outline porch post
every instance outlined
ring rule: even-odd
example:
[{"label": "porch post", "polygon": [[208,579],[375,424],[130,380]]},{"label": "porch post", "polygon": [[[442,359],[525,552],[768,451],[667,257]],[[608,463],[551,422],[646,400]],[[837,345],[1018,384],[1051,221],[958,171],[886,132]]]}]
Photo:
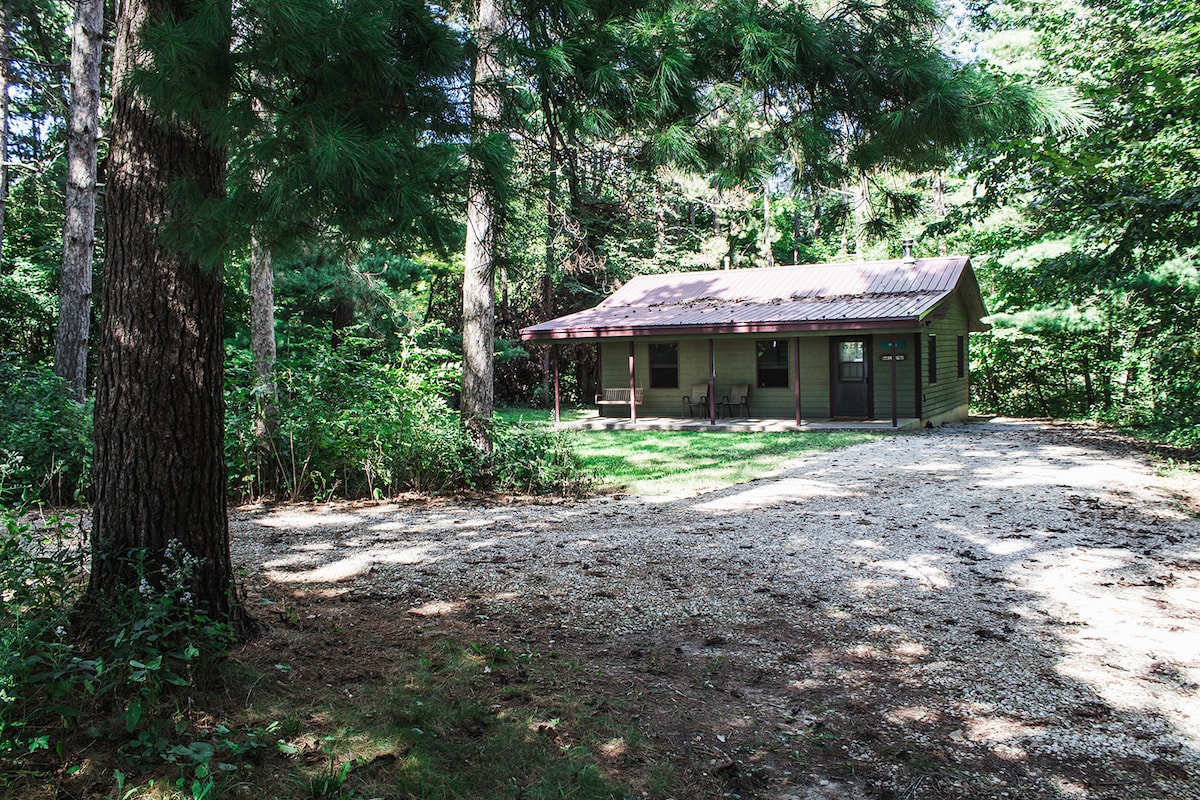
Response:
[{"label": "porch post", "polygon": [[560,380],[559,345],[555,344],[552,347],[552,355],[554,386],[554,420],[556,425],[561,422],[561,403]]},{"label": "porch post", "polygon": [[709,338],[708,342],[709,346],[709,369],[708,396],[710,416],[710,425],[715,425],[716,419],[715,380],[715,347],[713,338]]},{"label": "porch post", "polygon": [[632,339],[629,344],[628,355],[629,398],[630,410],[630,418],[631,422],[636,422],[636,397],[635,374],[635,344]]},{"label": "porch post", "polygon": [[891,357],[891,398],[892,424],[893,428],[898,427],[897,394],[897,347],[895,334],[893,334],[890,341]]},{"label": "porch post", "polygon": [[795,423],[799,428],[802,423],[801,392],[801,383],[800,372],[801,364],[800,343],[801,339],[797,336],[792,339],[795,347],[794,366],[794,399]]}]

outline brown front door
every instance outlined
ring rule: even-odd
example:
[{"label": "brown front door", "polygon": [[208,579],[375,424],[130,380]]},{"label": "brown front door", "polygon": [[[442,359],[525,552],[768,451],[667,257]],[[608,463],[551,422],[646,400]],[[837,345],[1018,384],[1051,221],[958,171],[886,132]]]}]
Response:
[{"label": "brown front door", "polygon": [[835,418],[868,419],[873,414],[871,393],[872,379],[871,371],[872,345],[871,336],[830,338],[830,358],[831,416]]}]

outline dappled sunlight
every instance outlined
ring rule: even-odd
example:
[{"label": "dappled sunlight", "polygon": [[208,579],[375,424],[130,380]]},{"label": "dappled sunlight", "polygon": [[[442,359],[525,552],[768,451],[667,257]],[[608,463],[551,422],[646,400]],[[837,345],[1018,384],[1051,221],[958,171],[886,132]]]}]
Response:
[{"label": "dappled sunlight", "polygon": [[931,461],[918,464],[903,465],[900,469],[905,472],[926,473],[957,473],[962,471],[965,467],[963,463],[958,461]]},{"label": "dappled sunlight", "polygon": [[[1197,704],[1200,673],[1193,642],[1200,641],[1200,552],[1194,550],[1195,521],[1182,517],[1149,471],[1086,449],[1045,445],[1013,447],[1005,436],[963,430],[904,436],[797,460],[773,477],[684,497],[605,497],[553,505],[381,504],[342,509],[293,532],[278,526],[287,509],[260,516],[246,534],[272,543],[264,567],[268,580],[314,592],[330,588],[401,598],[396,608],[431,628],[441,620],[502,630],[544,630],[543,649],[585,642],[623,670],[644,662],[654,676],[675,662],[692,661],[694,675],[672,680],[681,703],[719,689],[727,708],[711,718],[712,730],[734,741],[742,718],[750,731],[780,708],[798,709],[793,729],[820,739],[839,724],[834,716],[811,710],[827,702],[902,751],[984,761],[998,769],[1071,776],[1075,764],[1094,765],[1098,752],[1139,764],[1158,753],[1184,763],[1200,750]],[[720,676],[738,666],[757,676],[742,685],[725,684]],[[618,759],[621,739],[598,743]],[[866,746],[850,731],[850,751]],[[648,691],[657,679],[637,680]]]},{"label": "dappled sunlight", "polygon": [[359,515],[331,512],[320,507],[301,506],[278,511],[272,511],[258,517],[257,523],[266,527],[288,530],[306,530],[336,526],[347,527],[360,524],[364,521]]},{"label": "dappled sunlight", "polygon": [[407,609],[407,613],[416,616],[424,617],[447,616],[455,614],[462,610],[465,606],[464,602],[436,601],[430,601]]},{"label": "dappled sunlight", "polygon": [[[1133,711],[1152,711],[1165,718],[1196,747],[1200,747],[1200,663],[1197,659],[1197,644],[1200,640],[1200,582],[1193,573],[1178,572],[1145,562],[1143,556],[1126,550],[1076,548],[1041,553],[1036,566],[1026,565],[1009,573],[1019,587],[1041,597],[1040,610],[1065,626],[1059,633],[1064,651],[1055,668],[1059,674],[1089,685],[1113,707]],[[1200,553],[1193,552],[1184,557],[1195,564]]]},{"label": "dappled sunlight", "polygon": [[849,489],[831,482],[814,480],[798,477],[789,477],[773,481],[757,483],[739,491],[695,504],[696,510],[705,511],[744,510],[749,507],[769,507],[782,503],[802,501],[815,498],[848,497],[856,493]]},{"label": "dappled sunlight", "polygon": [[933,563],[942,560],[940,556],[918,554],[905,559],[882,560],[872,562],[871,566],[878,569],[892,571],[917,581],[922,591],[932,591],[949,587],[952,583],[948,572]]},{"label": "dappled sunlight", "polygon": [[308,569],[294,569],[285,571],[280,567],[299,566],[304,560],[293,558],[288,560],[291,564],[279,564],[271,562],[264,565],[266,576],[272,581],[304,584],[340,582],[364,575],[371,569],[372,558],[367,554],[358,553]]}]

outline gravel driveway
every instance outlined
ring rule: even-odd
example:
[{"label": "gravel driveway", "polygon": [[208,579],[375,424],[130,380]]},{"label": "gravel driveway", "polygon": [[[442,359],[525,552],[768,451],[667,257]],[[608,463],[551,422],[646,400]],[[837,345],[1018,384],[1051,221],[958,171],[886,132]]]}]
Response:
[{"label": "gravel driveway", "polygon": [[[1118,440],[1085,428],[998,420],[947,426],[799,459],[773,477],[697,496],[665,498],[607,497],[578,502],[478,504],[417,500],[407,503],[240,509],[233,518],[235,560],[250,573],[250,591],[332,595],[399,609],[412,619],[504,620],[539,647],[574,649],[646,689],[646,714],[689,719],[678,724],[720,749],[750,735],[805,738],[835,732],[843,762],[862,766],[830,776],[826,764],[773,775],[758,795],[782,798],[899,797],[912,787],[913,753],[936,754],[951,786],[963,781],[961,796],[1200,798],[1200,494],[1194,473],[1157,474],[1151,462]],[[690,684],[714,692],[690,705],[672,694],[669,662],[709,666],[712,676]],[[654,678],[654,657],[667,676]]]}]

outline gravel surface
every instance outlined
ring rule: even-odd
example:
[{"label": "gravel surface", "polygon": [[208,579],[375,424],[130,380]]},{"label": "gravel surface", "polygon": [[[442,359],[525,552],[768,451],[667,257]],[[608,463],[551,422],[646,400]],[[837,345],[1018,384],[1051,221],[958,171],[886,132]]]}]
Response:
[{"label": "gravel surface", "polygon": [[1088,428],[996,419],[948,426],[798,459],[773,476],[723,490],[684,497],[606,497],[577,502],[472,503],[422,500],[384,504],[247,507],[232,516],[234,559],[249,572],[251,593],[270,589],[397,603],[408,615],[432,619],[458,614],[523,620],[554,638],[590,642],[595,653],[631,658],[667,640],[682,659],[697,653],[735,663],[746,685],[724,694],[720,714],[701,722],[722,738],[737,712],[772,730],[811,735],[835,712],[854,715],[878,737],[848,737],[844,757],[872,763],[872,784],[846,777],[770,797],[900,797],[886,782],[902,771],[892,750],[936,752],[950,764],[979,764],[972,791],[984,796],[989,773],[1020,764],[1014,797],[1200,797],[1200,493],[1194,472],[1160,473],[1134,446]]}]

